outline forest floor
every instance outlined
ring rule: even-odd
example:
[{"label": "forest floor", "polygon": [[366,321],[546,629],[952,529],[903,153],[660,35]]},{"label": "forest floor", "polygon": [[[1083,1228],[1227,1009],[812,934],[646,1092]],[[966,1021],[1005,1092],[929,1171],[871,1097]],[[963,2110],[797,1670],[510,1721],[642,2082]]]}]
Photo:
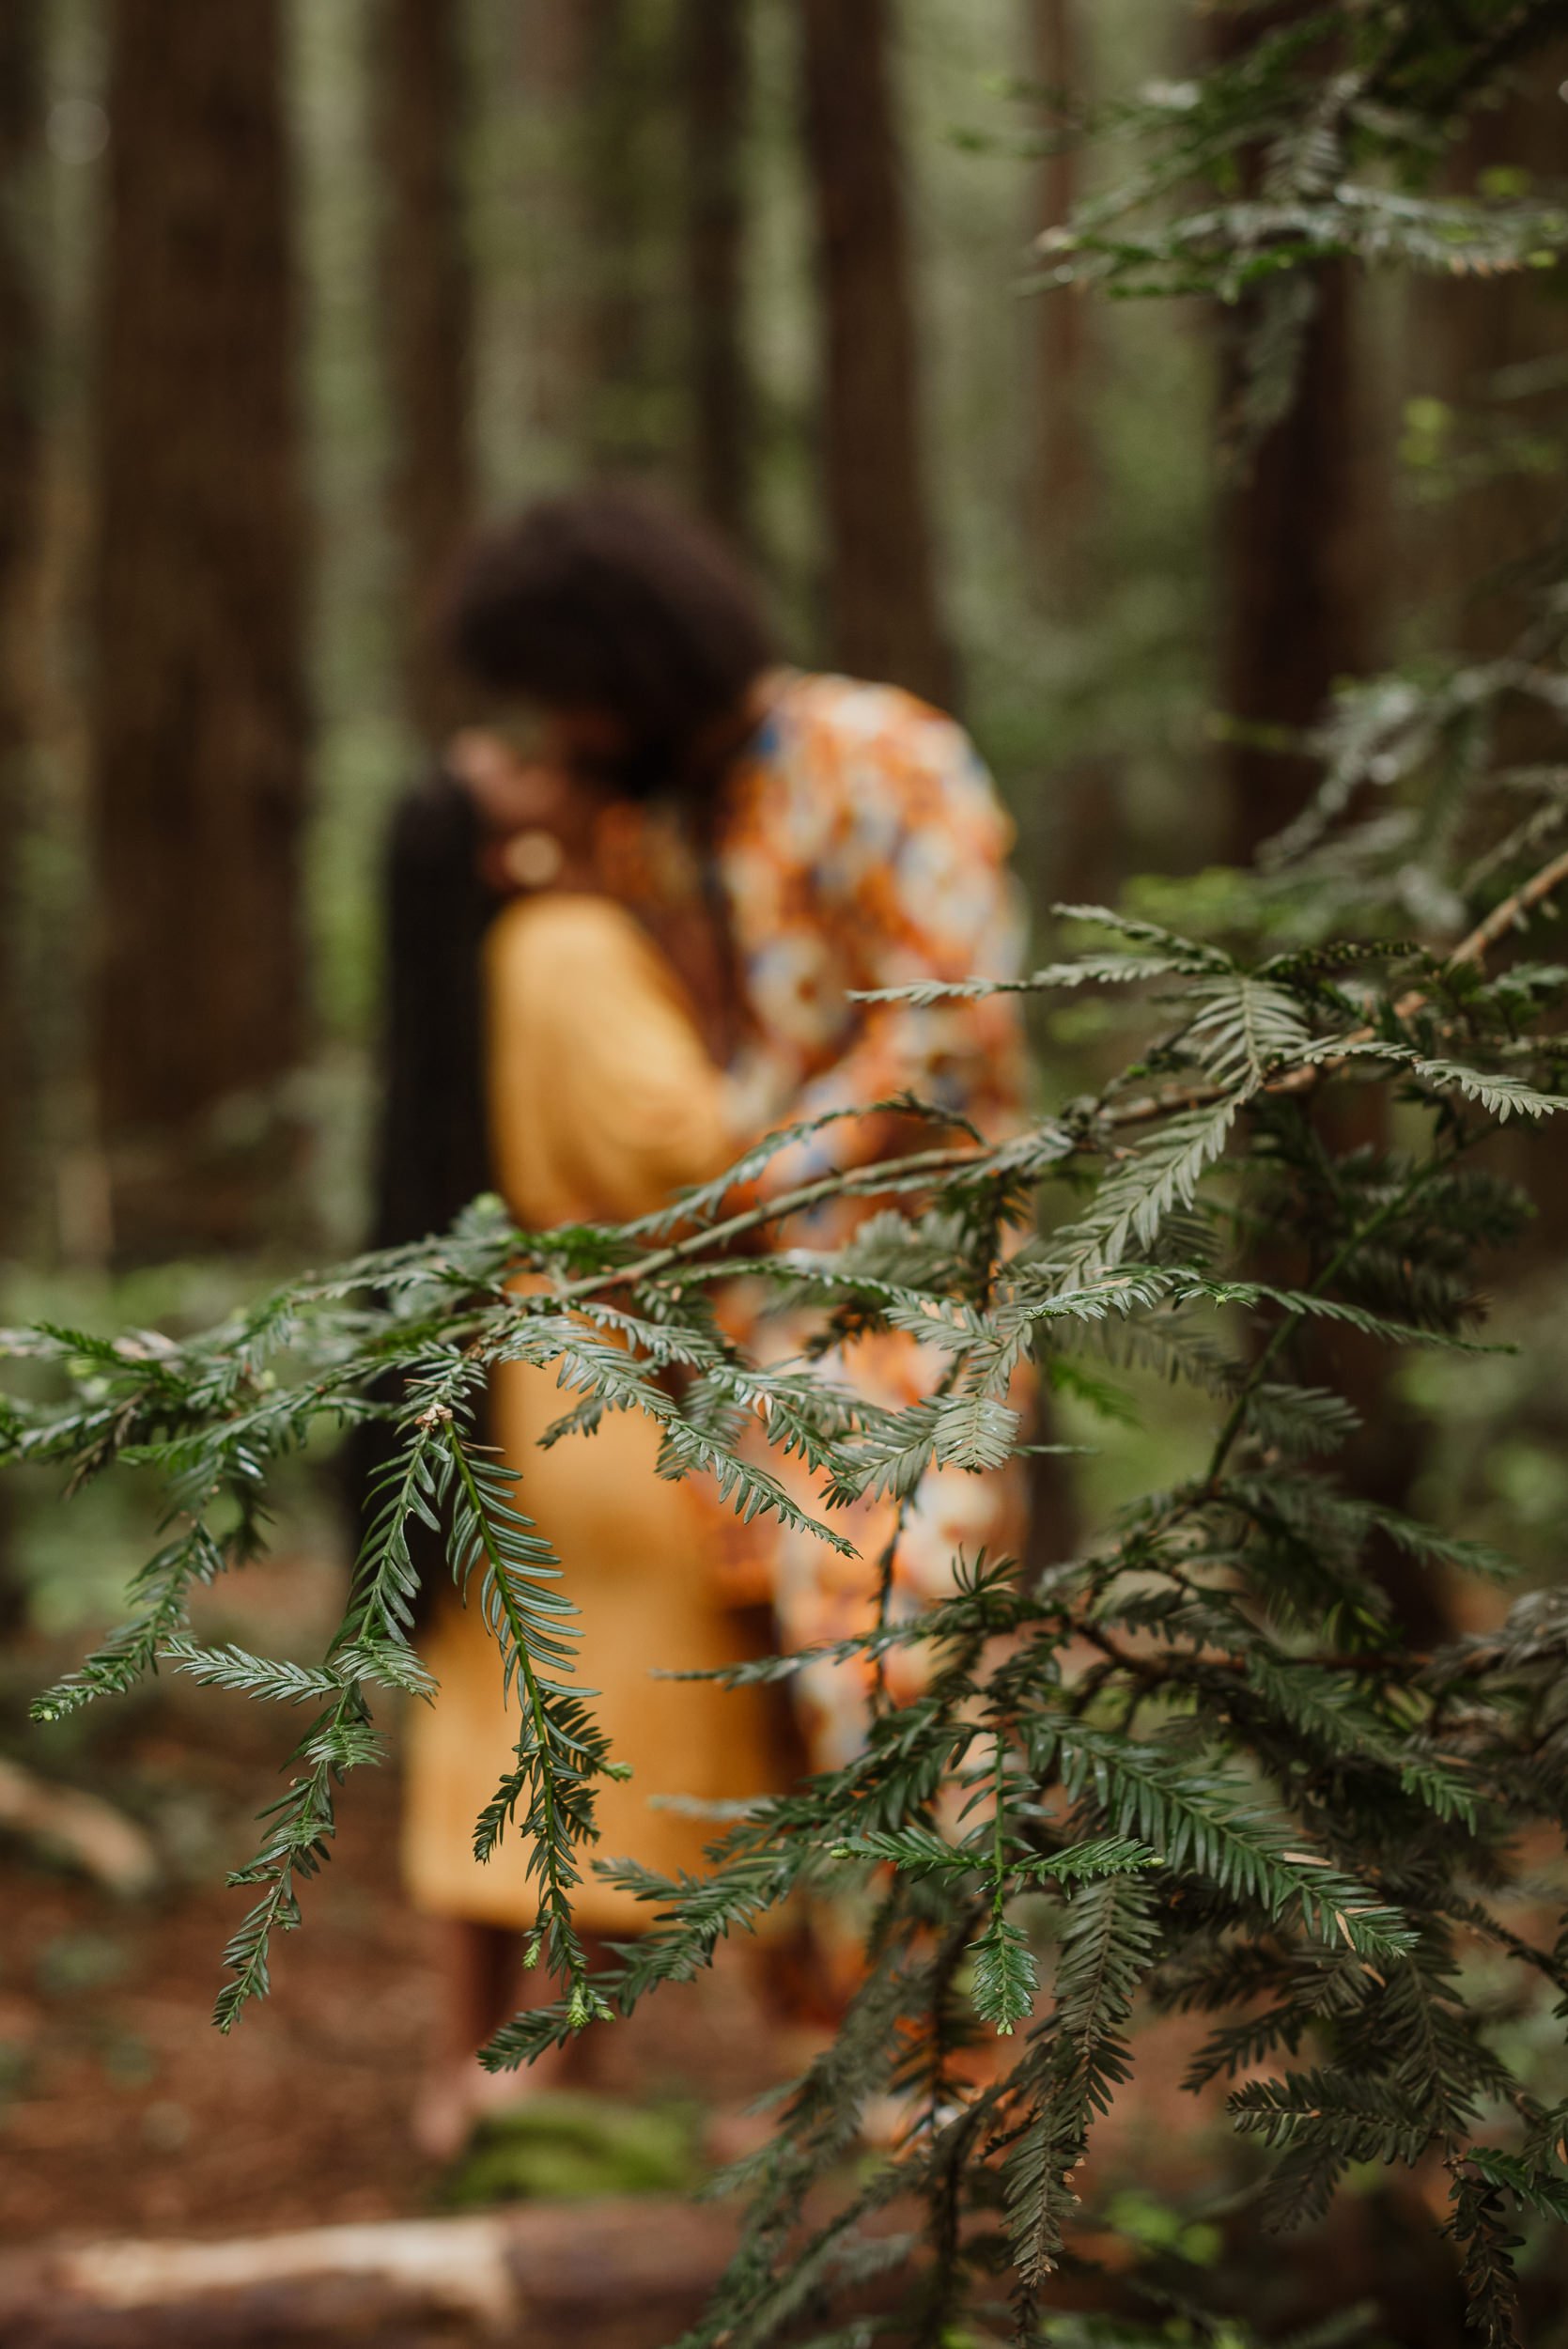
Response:
[{"label": "forest floor", "polygon": [[[13,1853],[0,1868],[0,1912],[6,1919],[0,1990],[0,2060],[10,2076],[0,2115],[0,2236],[19,2244],[59,2233],[219,2235],[393,2217],[441,2206],[444,2173],[413,2149],[409,2123],[415,2081],[437,2019],[439,1984],[427,1926],[402,1906],[396,1875],[396,1788],[389,1773],[366,1778],[344,1804],[344,1824],[331,1867],[308,1892],[304,1928],[276,1946],[273,1994],[225,2039],[210,2024],[223,1946],[245,1897],[214,1885],[179,1887],[172,1899],[129,1905]],[[603,2033],[602,2084],[608,2094],[668,2105],[734,2096],[738,2100],[763,2086],[745,1989],[731,1966],[699,1994],[667,1993],[643,2022]],[[237,1744],[200,1745],[164,1726],[145,1733],[130,1760],[172,1786],[188,1778],[205,1801],[222,1780],[241,1803],[256,1795],[257,1757]]]},{"label": "forest floor", "polygon": [[[416,2152],[409,2124],[420,2072],[439,2022],[441,1988],[433,1929],[404,1904],[397,1872],[398,1783],[395,1766],[360,1772],[342,1791],[332,1863],[303,1891],[303,1927],[274,1943],[272,1992],[223,2038],[210,2022],[225,1945],[252,1896],[225,1887],[224,1875],[255,1848],[255,1813],[278,1792],[278,1769],[300,1731],[297,1717],[167,1677],[130,1703],[85,1716],[87,1744],[58,1732],[12,1741],[25,1766],[99,1793],[148,1830],[163,1870],[155,1890],[134,1901],[116,1896],[13,1837],[0,1843],[0,2242],[20,2246],[65,2236],[222,2236],[404,2217],[451,2206],[455,2175]],[[633,2020],[591,2034],[595,2087],[618,2107],[651,2109],[695,2138],[705,2113],[735,2115],[801,2060],[771,2028],[752,1989],[743,1945],[697,1984],[662,1992]],[[306,1656],[332,1593],[321,1568],[279,1563],[240,1612],[204,1601],[200,1634]],[[1204,2123],[1177,2088],[1191,2030],[1150,2056],[1103,2139],[1128,2146],[1182,2136],[1188,2157]],[[8,1661],[8,1710],[74,1658],[40,1651]],[[479,2168],[469,2165],[470,2199],[483,2199]],[[513,2167],[538,2171],[539,2151]]]},{"label": "forest floor", "polygon": [[[76,1728],[8,1740],[27,1767],[99,1793],[148,1830],[163,1873],[154,1893],[117,1898],[15,1838],[0,1839],[0,2247],[20,2253],[103,2239],[234,2238],[432,2215],[453,2207],[453,2176],[414,2150],[409,2121],[421,2069],[438,2022],[441,1986],[432,1930],[403,1904],[397,1871],[398,1788],[396,1768],[363,1771],[344,1789],[332,1863],[304,1892],[304,1927],[276,1944],[272,1992],[225,2040],[210,2023],[224,1948],[248,1900],[223,1875],[255,1847],[255,1814],[277,1792],[277,1771],[298,1733],[297,1718],[165,1678],[152,1690]],[[1244,2305],[1273,2322],[1296,2326],[1360,2295],[1383,2306],[1388,2339],[1430,2349],[1457,2339],[1452,2279],[1436,2241],[1435,2178],[1417,2190],[1358,2192],[1330,2228],[1285,2246],[1261,2236],[1239,2206],[1226,2223],[1227,2259]],[[1121,2270],[1138,2239],[1171,2244],[1173,2212],[1211,2209],[1242,2181],[1218,2094],[1194,2102],[1180,2087],[1202,2022],[1179,2017],[1143,2034],[1137,2075],[1099,2129],[1081,2191],[1101,2256]],[[727,1952],[710,1978],[655,1998],[636,2019],[594,2033],[604,2097],[696,2135],[703,2112],[734,2112],[800,2061],[769,2028],[750,1988],[743,1952]],[[327,1569],[279,1563],[242,1614],[205,1602],[201,1634],[308,1656],[337,1593]],[[22,1697],[72,1659],[39,1648],[6,1660],[3,1719],[16,1724]],[[561,2166],[536,2140],[520,2190],[561,2192]],[[469,2162],[470,2208],[482,2163]]]},{"label": "forest floor", "polygon": [[[108,1798],[149,1829],[163,1870],[156,1890],[133,1901],[113,1895],[12,1838],[0,1846],[0,2237],[21,2245],[55,2235],[222,2235],[398,2217],[442,2207],[450,2180],[411,2143],[410,2114],[422,2064],[439,2021],[440,1983],[431,1926],[404,1905],[397,1872],[396,1769],[366,1769],[344,1788],[332,1862],[303,1894],[304,1926],[274,1944],[273,1991],[225,2039],[210,2022],[225,1945],[251,1896],[224,1887],[224,1874],[255,1847],[255,1814],[278,1790],[277,1769],[298,1733],[297,1718],[165,1678],[154,1694],[94,1724],[91,1747],[58,1751],[64,1774]],[[596,2083],[609,2097],[675,2109],[742,2104],[770,2081],[769,2052],[740,1965],[727,1964],[704,1986],[666,1993],[631,2024],[599,2032]],[[273,1568],[268,1614],[287,1616],[294,1632],[317,1611],[318,1574]],[[40,1685],[63,1659],[41,1653],[9,1660],[7,1677],[17,1691]],[[250,1613],[202,1625],[204,1636],[275,1637]],[[30,1769],[50,1770],[48,1740],[16,1743]]]}]

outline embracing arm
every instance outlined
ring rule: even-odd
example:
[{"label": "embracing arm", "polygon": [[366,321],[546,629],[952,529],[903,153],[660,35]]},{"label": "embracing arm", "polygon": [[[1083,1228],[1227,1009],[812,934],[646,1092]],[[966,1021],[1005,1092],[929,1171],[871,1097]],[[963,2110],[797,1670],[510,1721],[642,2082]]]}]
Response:
[{"label": "embracing arm", "polygon": [[[776,936],[818,925],[834,941],[835,983],[862,990],[1015,974],[1022,953],[1017,891],[1006,864],[1012,829],[970,740],[955,723],[901,695],[889,694],[887,725],[841,736],[829,724],[804,737],[796,762],[815,798],[815,821],[775,827],[785,845],[768,871],[755,853],[752,868],[770,899],[753,926],[762,941],[765,981]],[[1022,1086],[1022,1034],[1017,1000],[1004,995],[920,1008],[902,1003],[860,1006],[843,1029],[832,1059],[800,1066],[788,1115],[804,1119],[911,1093],[998,1131],[1017,1114]],[[772,1180],[788,1185],[836,1166],[869,1162],[907,1144],[908,1127],[894,1115],[837,1125],[779,1159]],[[760,806],[752,830],[755,843],[767,819]]]}]

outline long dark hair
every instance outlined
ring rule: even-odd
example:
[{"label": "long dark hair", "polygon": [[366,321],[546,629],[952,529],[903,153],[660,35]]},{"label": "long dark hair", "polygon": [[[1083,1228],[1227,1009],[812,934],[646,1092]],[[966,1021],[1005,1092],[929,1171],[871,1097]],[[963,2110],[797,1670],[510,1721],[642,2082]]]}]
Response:
[{"label": "long dark hair", "polygon": [[[443,1231],[469,1202],[491,1184],[484,1074],[481,952],[495,901],[480,879],[478,818],[466,792],[439,772],[405,794],[393,812],[382,866],[382,1018],[379,1059],[380,1102],[374,1152],[370,1243],[378,1249],[396,1246]],[[357,1546],[375,1512],[374,1479],[393,1460],[396,1445],[388,1424],[373,1421],[354,1428],[340,1455],[343,1491]],[[420,1579],[419,1618],[423,1621],[444,1572],[447,1550],[441,1535],[411,1519],[407,1532]]]},{"label": "long dark hair", "polygon": [[389,1248],[442,1230],[491,1181],[484,1086],[480,960],[483,938],[496,903],[479,877],[479,821],[467,793],[439,773],[405,794],[393,814],[383,867],[383,1014],[380,1058],[380,1106],[375,1151],[372,1245]]}]

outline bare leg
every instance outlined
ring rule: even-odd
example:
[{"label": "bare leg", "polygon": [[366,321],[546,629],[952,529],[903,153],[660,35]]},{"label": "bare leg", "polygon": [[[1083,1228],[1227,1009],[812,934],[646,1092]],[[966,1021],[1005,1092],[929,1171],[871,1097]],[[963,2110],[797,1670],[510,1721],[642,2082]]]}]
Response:
[{"label": "bare leg", "polygon": [[571,2065],[572,2048],[550,2050],[524,2072],[489,2075],[475,2061],[476,2052],[519,2006],[541,2003],[555,1993],[553,1983],[521,1968],[520,1935],[463,1919],[442,1921],[441,1967],[444,1981],[443,2011],[437,2046],[417,2097],[413,2123],[415,2142],[432,2159],[451,2159],[460,2151],[481,2112],[559,2085]]}]

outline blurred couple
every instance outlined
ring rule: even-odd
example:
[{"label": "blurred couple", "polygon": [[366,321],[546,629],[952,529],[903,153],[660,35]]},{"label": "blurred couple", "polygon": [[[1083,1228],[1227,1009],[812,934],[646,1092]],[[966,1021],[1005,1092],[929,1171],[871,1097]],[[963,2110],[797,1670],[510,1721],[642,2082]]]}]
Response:
[{"label": "blurred couple", "polygon": [[[1012,996],[920,1009],[853,1003],[851,991],[1017,972],[1021,938],[1005,815],[969,739],[952,720],[897,689],[782,666],[752,584],[706,530],[631,493],[598,490],[543,501],[476,543],[460,568],[443,614],[448,646],[486,719],[451,742],[442,774],[399,808],[390,859],[388,1088],[380,1145],[379,1241],[387,1245],[440,1228],[479,1190],[497,1189],[522,1227],[627,1220],[658,1208],[778,1126],[911,1092],[996,1136],[1021,1115],[1024,1051]],[[508,1364],[493,1382],[490,1435],[523,1476],[522,1505],[557,1547],[583,1617],[584,1675],[629,1782],[602,1785],[599,1850],[667,1872],[698,1866],[710,1828],[648,1797],[753,1796],[788,1771],[760,1699],[652,1674],[734,1660],[761,1609],[789,1651],[847,1637],[874,1621],[879,1559],[896,1535],[893,1605],[908,1613],[949,1587],[955,1555],[1015,1548],[1021,1535],[1017,1468],[991,1478],[933,1470],[899,1528],[891,1502],[861,1503],[844,1521],[860,1555],[848,1562],[807,1536],[737,1526],[700,1485],[657,1478],[658,1429],[634,1412],[541,1452],[536,1439],[567,1405],[550,1371]],[[450,2043],[418,2117],[428,2151],[456,2150],[483,2088],[472,2053],[515,2003],[514,1954],[537,1908],[516,1835],[483,1867],[472,1859],[473,1824],[512,1759],[498,1657],[479,1614],[442,1594],[423,1641],[441,1694],[411,1723],[404,1840],[405,1876],[414,1904],[445,1921]],[[848,1759],[864,1733],[867,1676],[826,1665],[807,1670],[796,1689],[804,1762],[822,1768]],[[877,1402],[900,1405],[931,1391],[930,1351],[888,1332],[865,1336],[823,1366]],[[834,1124],[774,1161],[777,1187],[908,1147],[909,1122],[889,1113]],[[589,1874],[578,1907],[587,1934],[626,1939],[650,1913]],[[737,1286],[723,1309],[732,1334],[774,1360],[800,1340]],[[855,1220],[844,1206],[792,1236],[830,1246]]]}]

